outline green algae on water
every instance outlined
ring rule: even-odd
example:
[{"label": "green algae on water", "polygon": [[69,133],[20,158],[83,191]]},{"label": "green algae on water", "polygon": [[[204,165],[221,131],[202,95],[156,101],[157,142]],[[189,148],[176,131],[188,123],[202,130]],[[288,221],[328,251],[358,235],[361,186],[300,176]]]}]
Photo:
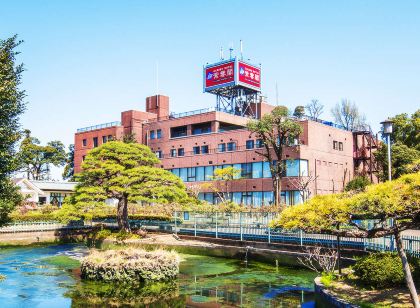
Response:
[{"label": "green algae on water", "polygon": [[77,260],[73,258],[63,255],[55,255],[57,256],[48,257],[43,259],[43,261],[58,268],[63,269],[72,269],[76,268],[80,266],[80,262]]}]

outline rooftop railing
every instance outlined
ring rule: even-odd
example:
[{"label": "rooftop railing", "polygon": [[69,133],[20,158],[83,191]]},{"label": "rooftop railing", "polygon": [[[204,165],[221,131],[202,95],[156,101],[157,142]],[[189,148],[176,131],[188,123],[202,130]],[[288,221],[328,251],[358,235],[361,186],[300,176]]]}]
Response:
[{"label": "rooftop railing", "polygon": [[234,114],[233,113],[224,108],[212,107],[208,108],[207,108],[190,111],[186,112],[178,113],[172,113],[170,114],[170,118],[180,118],[195,115],[201,114],[214,111],[218,111],[227,113],[232,114]]},{"label": "rooftop railing", "polygon": [[115,122],[110,122],[96,125],[82,128],[77,129],[77,133],[85,132],[100,129],[117,126],[121,126],[121,122],[119,121],[113,121]]}]

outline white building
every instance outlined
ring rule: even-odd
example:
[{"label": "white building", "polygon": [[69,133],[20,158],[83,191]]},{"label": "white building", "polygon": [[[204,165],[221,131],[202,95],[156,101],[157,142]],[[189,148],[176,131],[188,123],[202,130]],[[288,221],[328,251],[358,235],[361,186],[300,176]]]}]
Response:
[{"label": "white building", "polygon": [[22,194],[27,202],[31,202],[35,203],[39,205],[48,204],[54,204],[60,206],[66,196],[68,196],[73,193],[75,188],[76,182],[69,182],[47,181],[41,181],[29,180],[25,178],[16,178],[12,180],[20,189],[21,194]]}]

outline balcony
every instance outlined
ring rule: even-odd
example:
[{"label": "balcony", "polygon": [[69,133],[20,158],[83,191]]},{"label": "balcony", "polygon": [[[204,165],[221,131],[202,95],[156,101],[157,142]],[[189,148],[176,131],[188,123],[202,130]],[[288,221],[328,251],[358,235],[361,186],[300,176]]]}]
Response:
[{"label": "balcony", "polygon": [[96,125],[82,128],[77,129],[77,133],[87,132],[90,131],[106,128],[117,126],[121,126],[121,122],[119,121],[113,121],[115,122],[110,122]]}]

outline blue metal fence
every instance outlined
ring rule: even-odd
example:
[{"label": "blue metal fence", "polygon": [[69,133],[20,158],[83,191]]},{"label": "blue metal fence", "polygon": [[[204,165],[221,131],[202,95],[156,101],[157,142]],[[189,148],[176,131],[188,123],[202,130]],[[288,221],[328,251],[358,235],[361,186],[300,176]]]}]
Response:
[{"label": "blue metal fence", "polygon": [[[250,241],[258,241],[272,243],[279,243],[292,244],[301,246],[310,245],[319,245],[327,247],[337,247],[337,236],[326,234],[316,234],[306,233],[299,230],[293,231],[274,229],[269,228],[269,222],[276,217],[276,213],[201,213],[179,212],[174,215],[183,223],[174,224],[174,232],[181,234]],[[396,251],[396,246],[393,236],[387,236],[378,238],[362,238],[340,237],[340,245],[345,248],[358,250],[373,251]],[[404,234],[403,239],[404,249],[414,256],[420,257],[420,236]]]}]

